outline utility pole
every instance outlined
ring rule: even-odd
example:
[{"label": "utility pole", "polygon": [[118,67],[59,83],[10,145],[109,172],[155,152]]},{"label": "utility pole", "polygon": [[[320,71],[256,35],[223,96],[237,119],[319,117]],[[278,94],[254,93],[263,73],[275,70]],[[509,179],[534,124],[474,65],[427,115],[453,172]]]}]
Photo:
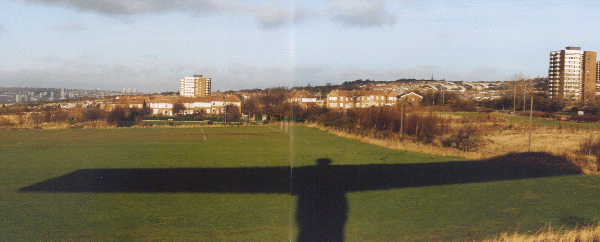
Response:
[{"label": "utility pole", "polygon": [[532,122],[532,118],[533,102],[533,97],[531,97],[531,104],[530,115],[530,119],[529,136],[529,152],[531,152],[531,138]]},{"label": "utility pole", "polygon": [[404,103],[402,103],[401,119],[401,123],[400,132],[401,137],[403,137],[403,124],[404,108]]},{"label": "utility pole", "polygon": [[523,96],[524,104],[523,112],[525,112],[526,108],[526,95],[525,97],[526,93],[526,85],[527,85],[525,82],[524,87],[524,92]]},{"label": "utility pole", "polygon": [[513,99],[513,112],[516,113],[516,85],[517,87],[516,83],[517,84],[515,80],[514,84]]},{"label": "utility pole", "polygon": [[445,103],[444,92],[443,85],[442,87],[442,105],[446,104]]}]

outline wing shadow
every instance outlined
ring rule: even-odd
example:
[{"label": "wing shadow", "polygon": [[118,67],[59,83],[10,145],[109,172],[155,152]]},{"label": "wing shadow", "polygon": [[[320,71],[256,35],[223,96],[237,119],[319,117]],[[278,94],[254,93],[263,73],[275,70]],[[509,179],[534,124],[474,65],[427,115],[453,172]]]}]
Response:
[{"label": "wing shadow", "polygon": [[460,161],[437,163],[383,164],[355,165],[330,165],[331,160],[326,158],[316,160],[319,165],[290,168],[286,167],[200,168],[144,169],[84,169],[21,188],[18,192],[75,193],[286,193],[299,196],[296,217],[299,230],[298,241],[343,241],[343,230],[347,215],[348,207],[346,197],[347,192],[472,183],[536,178],[576,174],[581,174],[581,169],[563,158],[544,153],[519,153],[478,161]]},{"label": "wing shadow", "polygon": [[82,169],[61,176],[20,188],[18,192],[81,193],[191,193],[289,193],[297,195],[313,185],[315,172],[326,172],[322,175],[332,178],[341,184],[338,188],[345,192],[390,189],[397,188],[431,186],[534,178],[575,174],[581,174],[581,169],[563,158],[544,153],[533,152],[508,155],[480,161],[460,161],[435,163],[345,165],[322,165],[298,167],[252,167],[230,168],[180,168]]}]

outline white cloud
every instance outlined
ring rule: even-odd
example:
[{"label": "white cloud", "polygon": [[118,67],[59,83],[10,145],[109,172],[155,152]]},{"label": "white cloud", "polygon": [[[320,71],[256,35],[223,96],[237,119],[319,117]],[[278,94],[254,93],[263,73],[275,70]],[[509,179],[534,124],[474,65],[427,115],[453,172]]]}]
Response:
[{"label": "white cloud", "polygon": [[173,8],[177,5],[177,1],[164,1],[142,0],[97,0],[93,1],[83,0],[24,0],[31,3],[39,3],[64,7],[74,8],[80,11],[84,11],[97,12],[103,14],[112,15],[135,14],[164,11],[169,10]]},{"label": "white cloud", "polygon": [[328,10],[333,14],[333,20],[338,21],[347,26],[370,27],[377,27],[387,25],[394,25],[396,20],[396,14],[390,13],[385,7],[384,1],[377,1],[353,0],[349,1],[341,0],[333,0]]},{"label": "white cloud", "polygon": [[321,18],[325,12],[331,15],[331,20],[342,22],[345,26],[374,27],[394,24],[396,20],[396,14],[390,13],[385,7],[385,2],[378,0],[353,0],[349,1],[333,0],[326,11],[321,11],[308,8],[301,5],[295,5],[291,10],[286,8],[274,1],[262,4],[247,0],[193,0],[187,1],[173,0],[49,0],[24,0],[26,2],[71,8],[79,11],[94,12],[105,15],[122,17],[132,15],[159,13],[176,11],[200,16],[218,13],[224,13],[236,15],[251,15],[261,28],[270,29],[284,26],[292,22],[299,23],[307,20]]},{"label": "white cloud", "polygon": [[55,31],[75,31],[86,30],[87,28],[88,27],[84,24],[83,23],[67,22],[68,23],[59,24],[52,27],[51,29]]},{"label": "white cloud", "polygon": [[257,6],[254,16],[256,20],[263,28],[268,29],[279,27],[285,24],[290,22],[290,12],[282,7],[272,4],[258,7]]},{"label": "white cloud", "polygon": [[189,1],[173,0],[96,0],[92,1],[86,0],[24,0],[28,2],[44,4],[72,8],[81,11],[95,12],[106,15],[117,16],[158,13],[174,11],[185,12],[197,15],[207,15],[222,12],[232,14],[248,14],[254,17],[260,26],[266,29],[278,27],[291,21],[291,12],[277,4],[273,3],[262,5],[258,5],[251,1],[229,0],[193,0]]}]

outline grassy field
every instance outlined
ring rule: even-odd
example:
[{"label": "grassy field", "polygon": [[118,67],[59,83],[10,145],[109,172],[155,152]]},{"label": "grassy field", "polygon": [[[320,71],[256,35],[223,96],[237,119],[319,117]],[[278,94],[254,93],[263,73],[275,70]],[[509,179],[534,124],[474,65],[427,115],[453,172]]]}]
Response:
[{"label": "grassy field", "polygon": [[[293,135],[279,130],[280,126],[230,127],[96,129],[0,131],[0,241],[124,240],[129,241],[168,240],[205,241],[294,241],[299,233],[296,215],[299,196],[279,191],[286,185],[276,184],[274,189],[262,192],[235,192],[233,188],[197,190],[191,188],[145,192],[137,190],[98,192],[91,183],[89,192],[52,191],[32,192],[19,191],[36,184],[52,182],[61,177],[83,171],[96,172],[108,169],[120,171],[151,169],[157,171],[188,169],[220,178],[248,168],[269,178],[268,172],[291,168],[314,167],[316,159],[327,158],[332,160],[331,167],[341,167],[349,171],[362,165],[379,164],[389,167],[412,164],[405,167],[426,167],[430,164],[451,164],[465,161],[456,157],[426,155],[383,148],[335,136],[314,128],[295,126]],[[565,175],[551,177],[436,185],[394,186],[388,189],[361,189],[344,193],[348,208],[344,229],[345,241],[470,241],[496,237],[503,232],[518,232],[536,231],[547,226],[571,228],[580,225],[598,224],[600,218],[600,175]]]},{"label": "grassy field", "polygon": [[[568,121],[558,121],[553,119],[532,117],[532,121],[535,125],[543,127],[561,127],[561,124],[563,127],[570,126],[578,126],[583,129],[588,129],[599,128],[600,124],[594,123],[583,123]],[[495,116],[500,118],[505,119],[511,123],[518,123],[529,124],[530,118],[529,116],[520,116],[513,114],[498,113],[494,113]],[[445,114],[463,117],[468,117],[487,116],[487,113],[481,113],[469,112],[471,113],[463,112],[453,112],[451,113],[443,113]]]}]

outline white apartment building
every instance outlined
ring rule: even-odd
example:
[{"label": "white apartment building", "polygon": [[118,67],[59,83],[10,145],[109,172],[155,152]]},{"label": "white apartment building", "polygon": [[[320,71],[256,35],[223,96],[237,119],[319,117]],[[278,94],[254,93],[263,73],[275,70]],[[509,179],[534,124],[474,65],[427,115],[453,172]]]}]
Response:
[{"label": "white apartment building", "polygon": [[211,78],[202,77],[202,75],[195,75],[192,77],[185,77],[182,79],[180,79],[180,95],[186,97],[196,97],[211,96]]},{"label": "white apartment building", "polygon": [[596,97],[600,97],[600,61],[597,61],[596,68],[596,94],[595,92]]},{"label": "white apartment building", "polygon": [[549,84],[549,98],[562,98],[566,100],[588,102],[594,100],[596,88],[596,52],[592,51],[582,51],[580,47],[566,47],[566,50],[554,51],[550,52],[550,64],[548,72]]}]

